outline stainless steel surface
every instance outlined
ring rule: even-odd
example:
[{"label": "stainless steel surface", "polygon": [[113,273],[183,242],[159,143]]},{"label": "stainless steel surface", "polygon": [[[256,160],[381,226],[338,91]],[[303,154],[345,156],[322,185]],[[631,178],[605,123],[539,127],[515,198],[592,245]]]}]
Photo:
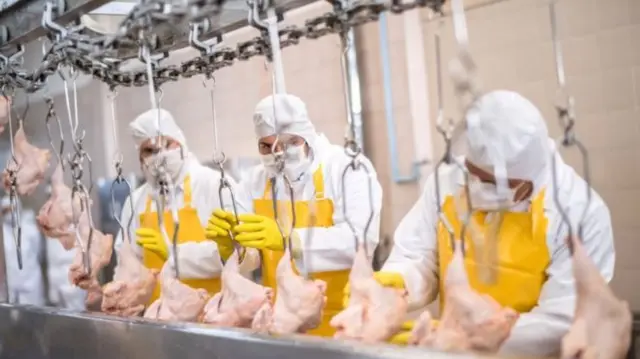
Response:
[{"label": "stainless steel surface", "polygon": [[94,359],[124,359],[128,358],[143,359],[189,359],[196,358],[219,359],[254,359],[259,358],[298,359],[362,359],[387,358],[472,359],[480,356],[468,354],[451,354],[432,352],[420,349],[380,345],[364,345],[307,337],[276,338],[249,333],[249,331],[217,329],[195,324],[174,324],[156,323],[140,320],[130,321],[94,314],[80,314],[49,308],[41,308],[0,304],[0,358],[59,359],[79,358]]}]

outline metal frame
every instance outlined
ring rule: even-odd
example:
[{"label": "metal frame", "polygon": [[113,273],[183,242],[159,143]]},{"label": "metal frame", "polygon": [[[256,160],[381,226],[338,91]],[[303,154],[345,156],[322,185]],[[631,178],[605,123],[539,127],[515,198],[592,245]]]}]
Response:
[{"label": "metal frame", "polygon": [[437,352],[421,348],[384,345],[367,345],[351,342],[329,340],[299,335],[279,338],[251,333],[247,330],[235,329],[220,329],[198,324],[153,322],[140,319],[123,319],[97,314],[85,314],[47,308],[2,304],[0,308],[0,344],[3,358],[58,359],[76,358],[109,359],[119,358],[152,359],[198,358],[237,359],[275,358],[282,359],[445,359],[479,359],[480,355]]},{"label": "metal frame", "polygon": [[[5,49],[32,41],[46,34],[41,25],[44,4],[49,0],[19,0],[19,1],[0,12],[0,28],[4,27],[8,33],[8,41],[1,47]],[[225,5],[221,14],[210,31],[204,34],[204,39],[210,38],[215,35],[222,34],[244,27],[248,25],[247,18],[246,2],[242,0],[230,0]],[[188,46],[189,24],[185,22],[172,26],[166,23],[160,26],[155,30],[159,36],[161,46],[157,52],[168,51]],[[54,20],[60,24],[67,24],[77,20],[82,15],[97,9],[110,2],[109,0],[64,0],[66,11]],[[278,11],[283,12],[315,2],[317,0],[276,0],[276,7]],[[138,57],[137,48],[135,49],[126,49],[117,55],[121,58],[126,59]]]}]

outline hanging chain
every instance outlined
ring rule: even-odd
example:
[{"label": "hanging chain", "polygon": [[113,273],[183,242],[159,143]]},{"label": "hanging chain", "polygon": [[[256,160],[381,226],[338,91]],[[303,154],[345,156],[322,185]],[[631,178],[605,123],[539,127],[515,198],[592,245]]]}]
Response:
[{"label": "hanging chain", "polygon": [[[259,36],[231,47],[221,47],[209,52],[205,52],[178,65],[155,66],[150,74],[145,71],[124,71],[119,69],[122,61],[117,59],[119,48],[140,46],[139,33],[153,34],[153,29],[161,23],[175,24],[184,17],[192,20],[192,24],[205,22],[203,14],[218,14],[223,1],[219,0],[200,1],[188,0],[177,5],[155,0],[145,0],[136,5],[123,21],[115,35],[91,36],[84,33],[82,26],[66,28],[52,21],[57,6],[47,2],[43,16],[43,27],[48,30],[53,44],[44,55],[38,67],[32,71],[22,69],[20,61],[14,61],[21,57],[24,50],[21,46],[16,53],[9,57],[2,55],[0,59],[0,86],[7,85],[33,93],[45,86],[47,78],[56,73],[61,66],[68,66],[106,83],[110,88],[121,87],[139,87],[147,85],[151,76],[157,89],[167,82],[172,82],[202,74],[206,75],[233,64],[259,56],[270,58],[272,53],[268,33],[262,30]],[[298,45],[301,39],[316,39],[332,34],[338,34],[352,28],[371,22],[377,21],[383,12],[401,13],[417,8],[430,7],[438,12],[445,0],[417,0],[410,2],[395,0],[383,3],[371,0],[354,1],[349,7],[343,8],[336,6],[334,11],[308,20],[302,25],[286,26],[278,30],[280,48]],[[151,35],[147,40],[153,50],[161,47],[157,35]]]}]

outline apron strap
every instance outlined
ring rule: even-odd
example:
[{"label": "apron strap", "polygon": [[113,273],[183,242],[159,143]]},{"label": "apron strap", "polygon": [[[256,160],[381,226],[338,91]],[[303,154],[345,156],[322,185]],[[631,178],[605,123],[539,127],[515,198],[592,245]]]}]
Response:
[{"label": "apron strap", "polygon": [[[191,208],[192,196],[192,192],[190,175],[186,175],[183,184],[184,192],[183,196],[184,202],[184,208]],[[151,195],[148,195],[146,200],[145,209],[144,213],[146,214],[151,213],[151,209],[152,199]]]},{"label": "apron strap", "polygon": [[[546,237],[546,231],[547,227],[545,223],[546,219],[544,211],[545,197],[545,189],[542,189],[536,198],[532,201],[531,206],[531,214],[532,232],[533,238],[540,238],[539,236]],[[538,232],[542,231],[542,233]]]},{"label": "apron strap", "polygon": [[[324,198],[324,183],[323,168],[321,164],[313,175],[313,180],[315,197],[316,201]],[[265,188],[263,194],[263,199],[270,199],[271,195],[271,187],[269,178],[267,178],[265,182]]]}]

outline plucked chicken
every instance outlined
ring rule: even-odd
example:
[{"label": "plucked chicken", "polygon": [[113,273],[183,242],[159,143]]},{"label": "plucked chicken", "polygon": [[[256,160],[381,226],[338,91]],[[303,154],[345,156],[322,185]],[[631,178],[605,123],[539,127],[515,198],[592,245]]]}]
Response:
[{"label": "plucked chicken", "polygon": [[508,337],[513,326],[518,318],[518,313],[510,308],[504,308],[488,295],[478,293],[470,287],[464,264],[463,256],[460,242],[456,241],[453,258],[448,267],[444,285],[446,290],[445,299],[446,304],[437,328],[432,325],[431,316],[428,312],[423,314],[415,323],[410,343],[427,346],[442,350],[470,350],[486,352],[495,352]]},{"label": "plucked chicken", "polygon": [[353,339],[368,343],[381,342],[388,339],[399,331],[402,325],[407,309],[406,291],[382,286],[374,278],[374,273],[363,246],[359,245],[349,279],[351,294],[348,306],[331,320],[330,325],[337,330],[335,336],[337,338]]},{"label": "plucked chicken", "polygon": [[[69,281],[78,287],[87,291],[86,305],[91,306],[99,304],[102,298],[102,291],[97,276],[102,268],[109,264],[111,258],[113,246],[113,239],[112,235],[106,235],[95,229],[91,230],[87,212],[85,211],[80,215],[78,233],[79,239],[82,243],[82,247],[76,244],[76,255],[69,269]],[[82,249],[87,248],[90,235],[92,236],[91,245],[88,250],[90,261],[90,271],[87,271],[84,264]]]},{"label": "plucked chicken", "polygon": [[20,195],[31,195],[35,190],[39,183],[44,179],[44,175],[47,168],[51,154],[49,150],[40,149],[30,144],[26,139],[21,122],[20,126],[14,137],[14,150],[16,162],[10,161],[8,168],[3,171],[3,182],[5,189],[10,189],[11,181],[8,169],[9,167],[13,170],[17,170],[17,190]]},{"label": "plucked chicken", "polygon": [[124,317],[137,316],[144,311],[145,306],[150,300],[157,282],[157,278],[159,273],[157,269],[149,269],[145,267],[137,256],[125,233],[123,236],[123,244],[118,250],[118,265],[115,270],[113,281],[105,285],[102,290],[103,295],[101,308],[103,312],[114,315]]},{"label": "plucked chicken", "polygon": [[286,250],[276,269],[277,293],[275,304],[265,303],[256,314],[251,327],[259,332],[275,334],[285,334],[302,333],[315,328],[320,324],[324,306],[326,302],[326,282],[319,280],[308,280],[295,273],[292,266],[290,251]]},{"label": "plucked chicken", "polygon": [[[222,291],[214,295],[206,304],[201,321],[205,323],[213,324],[218,326],[250,328],[256,314],[260,308],[271,303],[273,293],[272,289],[257,284],[243,276],[239,271],[239,256],[237,251],[236,250],[226,262],[221,275],[222,285]],[[248,251],[246,255],[256,254],[258,252]]]},{"label": "plucked chicken", "polygon": [[201,316],[204,308],[209,298],[208,292],[203,289],[194,289],[176,279],[170,268],[169,261],[166,262],[160,275],[161,289],[161,293],[160,298],[153,302],[147,309],[144,314],[144,318],[168,321],[181,321],[188,322],[197,321]]},{"label": "plucked chicken", "polygon": [[40,210],[37,219],[38,226],[47,237],[58,239],[66,250],[70,250],[74,247],[75,241],[74,213],[81,214],[80,196],[77,195],[72,206],[72,190],[64,184],[62,166],[59,162],[58,165],[52,175],[51,180],[51,195],[49,199]]},{"label": "plucked chicken", "polygon": [[589,257],[578,239],[570,238],[574,249],[573,260],[573,274],[575,279],[577,294],[575,317],[572,325],[562,342],[562,359],[621,359],[626,357],[631,341],[632,317],[627,303],[616,298],[597,268]]}]

